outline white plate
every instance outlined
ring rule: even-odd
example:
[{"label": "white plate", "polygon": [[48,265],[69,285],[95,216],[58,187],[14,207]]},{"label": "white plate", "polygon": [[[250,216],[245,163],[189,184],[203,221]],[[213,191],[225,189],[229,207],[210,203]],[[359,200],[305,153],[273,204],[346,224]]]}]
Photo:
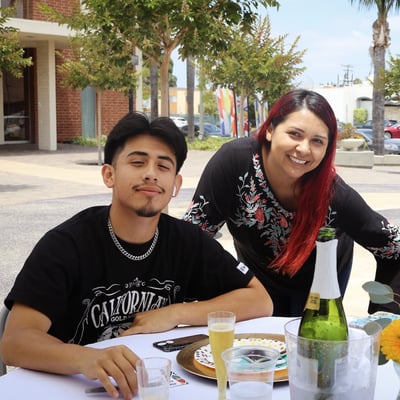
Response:
[{"label": "white plate", "polygon": [[[284,342],[277,340],[273,339],[261,338],[235,338],[233,344],[234,346],[253,345],[261,345],[271,347],[277,349],[281,352],[281,356],[278,360],[276,367],[276,370],[286,369],[287,367],[286,346]],[[211,350],[209,343],[197,349],[194,353],[194,359],[199,363],[209,368],[215,368]]]}]

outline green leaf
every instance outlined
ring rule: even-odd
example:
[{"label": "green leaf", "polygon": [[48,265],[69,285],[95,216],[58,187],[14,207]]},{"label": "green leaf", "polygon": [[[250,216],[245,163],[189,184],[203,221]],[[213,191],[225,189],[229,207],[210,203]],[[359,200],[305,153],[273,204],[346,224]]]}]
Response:
[{"label": "green leaf", "polygon": [[374,281],[370,281],[363,284],[362,287],[364,290],[368,292],[371,302],[377,304],[384,304],[389,303],[394,301],[394,294],[392,289],[390,286]]}]

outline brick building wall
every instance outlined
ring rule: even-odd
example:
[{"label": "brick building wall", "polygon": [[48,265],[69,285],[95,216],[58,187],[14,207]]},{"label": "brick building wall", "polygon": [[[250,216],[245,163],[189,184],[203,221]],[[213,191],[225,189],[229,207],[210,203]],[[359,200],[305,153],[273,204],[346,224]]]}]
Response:
[{"label": "brick building wall", "polygon": [[28,12],[28,18],[35,20],[47,21],[48,17],[39,9],[39,4],[45,4],[64,14],[69,15],[72,13],[73,7],[80,4],[80,0],[45,0],[47,1],[39,0],[33,0],[28,2],[29,11]]},{"label": "brick building wall", "polygon": [[[67,88],[62,85],[62,75],[56,70],[56,99],[57,121],[57,142],[70,142],[73,137],[82,135],[81,101],[81,94],[80,90],[74,90],[71,88]],[[56,65],[59,65],[62,61],[60,56],[56,56]],[[68,56],[68,50],[63,53]]]},{"label": "brick building wall", "polygon": [[128,112],[129,106],[129,101],[127,96],[122,93],[110,91],[103,91],[101,98],[102,108],[101,106],[102,120],[102,134],[107,135],[117,122],[121,118]]},{"label": "brick building wall", "polygon": [[[62,75],[57,71],[56,74],[56,99],[57,121],[57,142],[70,142],[74,137],[82,135],[81,96],[81,90],[74,90],[71,88],[65,88],[62,84]],[[107,135],[112,128],[120,118],[128,112],[128,98],[119,92],[107,91],[102,94],[102,134]],[[46,4],[65,14],[71,13],[74,3],[79,5],[79,1],[55,0],[47,0]],[[33,0],[30,12],[30,18],[36,20],[47,20],[48,18],[39,10],[38,5],[43,0]],[[61,56],[56,56],[56,65],[60,65],[62,61]],[[68,55],[69,50],[63,50],[64,54]]]}]

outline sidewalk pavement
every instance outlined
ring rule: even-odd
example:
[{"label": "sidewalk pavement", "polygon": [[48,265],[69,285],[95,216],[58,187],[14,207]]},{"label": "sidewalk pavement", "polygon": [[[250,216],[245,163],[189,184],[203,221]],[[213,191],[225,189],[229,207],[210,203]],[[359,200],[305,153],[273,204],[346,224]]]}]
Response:
[{"label": "sidewalk pavement", "polygon": [[[99,204],[107,204],[111,201],[110,190],[105,187],[101,178],[98,153],[96,148],[62,144],[56,152],[35,150],[31,145],[23,146],[0,146],[0,215],[2,238],[0,245],[2,257],[0,261],[0,299],[4,298],[22,265],[37,240],[49,229],[84,208]],[[338,167],[338,171],[344,180],[358,191],[371,207],[385,215],[393,223],[400,226],[400,166],[376,166],[372,169]],[[368,296],[361,286],[365,281],[374,280],[375,264],[372,255],[356,244],[353,269],[349,285],[344,300],[344,305],[348,315],[366,315],[368,303]],[[186,210],[203,169],[214,152],[206,151],[189,151],[188,157],[182,169],[183,185],[178,197],[171,200],[168,210],[169,214],[180,218]],[[229,232],[224,227],[218,239],[227,250],[235,254]]]}]

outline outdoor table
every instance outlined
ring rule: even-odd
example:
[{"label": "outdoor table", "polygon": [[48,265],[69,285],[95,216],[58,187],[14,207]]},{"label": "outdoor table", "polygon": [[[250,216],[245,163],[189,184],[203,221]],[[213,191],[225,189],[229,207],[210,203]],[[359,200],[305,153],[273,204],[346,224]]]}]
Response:
[{"label": "outdoor table", "polygon": [[[98,382],[90,381],[82,375],[65,376],[33,371],[21,368],[16,368],[0,378],[0,399],[15,400],[90,400],[98,399],[103,400],[109,398],[105,393],[86,395],[85,389],[91,387],[98,386]],[[176,358],[178,351],[170,352],[162,352],[153,346],[153,342],[163,340],[200,333],[208,334],[206,325],[199,327],[180,327],[166,332],[151,334],[140,334],[112,339],[90,345],[97,348],[125,344],[142,357],[151,356],[162,356],[170,358],[172,362],[172,371],[186,380],[187,384],[170,388],[170,400],[193,400],[216,399],[217,395],[216,381],[192,374],[178,364]],[[237,323],[235,327],[235,334],[245,333],[284,334],[284,324],[291,318],[270,317],[254,319]],[[396,399],[399,388],[398,379],[391,361],[386,364],[378,367],[377,380],[375,394],[375,399],[379,400],[384,399],[389,400]],[[288,382],[274,382],[273,400],[289,400],[290,398]]]}]

